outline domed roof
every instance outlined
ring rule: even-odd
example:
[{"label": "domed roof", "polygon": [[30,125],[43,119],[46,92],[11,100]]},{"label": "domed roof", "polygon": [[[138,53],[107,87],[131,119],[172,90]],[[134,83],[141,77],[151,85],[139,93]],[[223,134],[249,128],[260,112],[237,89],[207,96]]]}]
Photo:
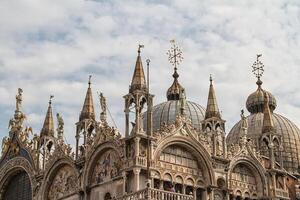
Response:
[{"label": "domed roof", "polygon": [[269,106],[271,111],[275,110],[275,109],[277,105],[275,97],[269,92],[262,89],[261,90],[261,86],[259,85],[257,90],[248,96],[246,103],[246,107],[249,112],[252,113],[263,112],[264,100],[264,92],[268,95],[269,99]]},{"label": "domed roof", "polygon": [[[282,136],[282,143],[284,151],[282,152],[284,168],[288,171],[292,173],[298,173],[298,167],[300,164],[300,131],[295,124],[286,118],[278,114],[274,113],[273,112],[272,116],[275,128],[276,128],[276,133]],[[264,115],[261,111],[250,115],[247,117],[248,123],[248,138],[252,139],[254,144],[258,144],[260,137],[262,133],[263,119]],[[239,121],[231,130],[227,136],[226,140],[228,146],[229,146],[238,142],[240,137],[241,129],[241,121]]]},{"label": "domed roof", "polygon": [[[169,101],[161,103],[153,107],[152,112],[153,110],[153,131],[155,131],[159,130],[162,124],[164,123],[168,124],[166,125],[171,124],[175,122],[176,116],[180,114],[180,110],[181,104],[180,100],[169,100]],[[185,113],[187,117],[191,119],[193,125],[199,132],[201,129],[201,121],[204,119],[205,115],[205,109],[200,105],[190,101],[186,101],[185,108]],[[147,114],[145,113],[147,112],[143,113],[143,123],[145,128],[144,128],[146,131]]]}]

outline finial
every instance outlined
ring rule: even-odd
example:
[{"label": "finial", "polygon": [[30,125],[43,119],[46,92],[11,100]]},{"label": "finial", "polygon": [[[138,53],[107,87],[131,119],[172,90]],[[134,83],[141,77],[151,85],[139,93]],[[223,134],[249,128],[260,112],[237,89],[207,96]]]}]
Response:
[{"label": "finial", "polygon": [[89,75],[89,79],[88,84],[90,89],[91,83],[91,81],[92,75]]},{"label": "finial", "polygon": [[150,60],[150,59],[147,59],[146,61],[148,67],[151,61]]},{"label": "finial", "polygon": [[53,104],[52,103],[52,99],[54,98],[54,95],[50,95],[49,101],[49,105]]},{"label": "finial", "polygon": [[256,77],[258,79],[256,83],[259,87],[262,85],[262,81],[260,79],[262,76],[264,72],[264,64],[258,59],[263,55],[261,54],[257,54],[256,59],[257,60],[253,63],[252,67],[253,69],[252,71],[253,73]]},{"label": "finial", "polygon": [[170,63],[174,66],[174,73],[173,75],[174,79],[177,79],[179,76],[177,72],[177,66],[182,62],[183,58],[182,54],[182,50],[179,48],[174,39],[170,40],[171,45],[172,45],[170,50],[167,51],[168,59]]},{"label": "finial", "polygon": [[212,86],[213,77],[212,79],[212,74],[210,74],[210,83]]},{"label": "finial", "polygon": [[139,56],[141,52],[141,48],[144,48],[144,45],[139,44],[138,47],[138,54]]}]

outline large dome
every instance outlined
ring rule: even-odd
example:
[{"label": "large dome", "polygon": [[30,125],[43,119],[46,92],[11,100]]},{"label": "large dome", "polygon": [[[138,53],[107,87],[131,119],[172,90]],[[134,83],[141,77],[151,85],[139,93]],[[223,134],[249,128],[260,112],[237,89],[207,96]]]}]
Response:
[{"label": "large dome", "polygon": [[[300,164],[300,132],[296,125],[292,122],[286,118],[278,114],[274,113],[273,112],[272,116],[275,128],[277,133],[282,136],[283,147],[284,151],[282,152],[284,168],[288,171],[292,173],[298,173],[298,167]],[[258,146],[259,139],[262,133],[263,119],[264,114],[260,112],[249,115],[247,118],[248,122],[248,137]],[[240,137],[241,129],[241,121],[239,121],[231,130],[227,136],[226,140],[229,147],[232,144],[238,143]]]},{"label": "large dome", "polygon": [[[180,100],[169,100],[169,101],[161,103],[153,107],[153,131],[158,131],[163,123],[169,124],[174,123],[177,115],[180,114],[180,104],[181,106]],[[185,111],[186,115],[190,118],[195,129],[196,128],[199,132],[201,129],[201,121],[204,119],[205,115],[205,109],[200,105],[190,101],[187,101],[185,107]],[[144,120],[143,123],[146,130],[146,124],[147,120],[146,113],[142,115]]]}]

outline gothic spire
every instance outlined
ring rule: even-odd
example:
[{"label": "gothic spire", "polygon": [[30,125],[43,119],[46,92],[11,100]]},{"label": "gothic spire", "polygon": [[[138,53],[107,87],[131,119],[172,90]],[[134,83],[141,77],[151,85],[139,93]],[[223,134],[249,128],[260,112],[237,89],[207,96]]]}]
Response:
[{"label": "gothic spire", "polygon": [[275,131],[274,124],[272,116],[269,105],[269,96],[265,91],[264,94],[264,108],[263,115],[264,113],[263,122],[262,133],[274,132]]},{"label": "gothic spire", "polygon": [[135,90],[145,90],[146,88],[146,81],[144,72],[141,58],[140,54],[141,52],[141,48],[145,47],[143,46],[145,45],[139,45],[138,50],[138,54],[135,67],[134,73],[132,79],[131,85],[130,88],[130,92],[134,91]]},{"label": "gothic spire", "polygon": [[50,97],[49,104],[46,116],[44,122],[43,127],[40,134],[42,136],[40,137],[47,136],[54,137],[54,124],[52,110],[52,98],[55,96],[51,95]]},{"label": "gothic spire", "polygon": [[82,110],[80,114],[79,121],[81,121],[85,119],[94,119],[95,121],[95,116],[93,100],[91,86],[91,74],[89,77],[88,87],[84,103]]},{"label": "gothic spire", "polygon": [[221,117],[218,106],[215,93],[215,89],[214,91],[212,76],[210,76],[210,84],[208,98],[206,111],[205,115],[205,119],[212,118],[212,117],[221,118]]}]

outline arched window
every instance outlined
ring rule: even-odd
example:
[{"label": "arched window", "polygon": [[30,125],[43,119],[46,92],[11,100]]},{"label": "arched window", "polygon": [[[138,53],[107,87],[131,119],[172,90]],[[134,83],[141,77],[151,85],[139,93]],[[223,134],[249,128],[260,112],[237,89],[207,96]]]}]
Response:
[{"label": "arched window", "polygon": [[25,171],[21,171],[13,176],[11,178],[8,182],[6,186],[5,188],[4,186],[4,192],[3,199],[6,200],[32,200],[32,192],[31,183],[29,177]]},{"label": "arched window", "polygon": [[[250,196],[250,195],[249,191],[254,192],[259,192],[258,189],[258,185],[261,185],[260,179],[257,177],[256,178],[255,172],[248,167],[248,166],[241,163],[237,165],[236,165],[233,170],[231,176],[231,187],[237,189],[236,193],[235,194],[238,198],[238,196],[242,197],[246,197]],[[241,191],[244,191],[244,196],[243,194]]]},{"label": "arched window", "polygon": [[189,168],[198,169],[198,165],[197,160],[194,155],[192,155],[189,151],[182,147],[178,145],[171,145],[164,149],[160,156],[159,160],[163,162],[169,163],[182,166]]}]

